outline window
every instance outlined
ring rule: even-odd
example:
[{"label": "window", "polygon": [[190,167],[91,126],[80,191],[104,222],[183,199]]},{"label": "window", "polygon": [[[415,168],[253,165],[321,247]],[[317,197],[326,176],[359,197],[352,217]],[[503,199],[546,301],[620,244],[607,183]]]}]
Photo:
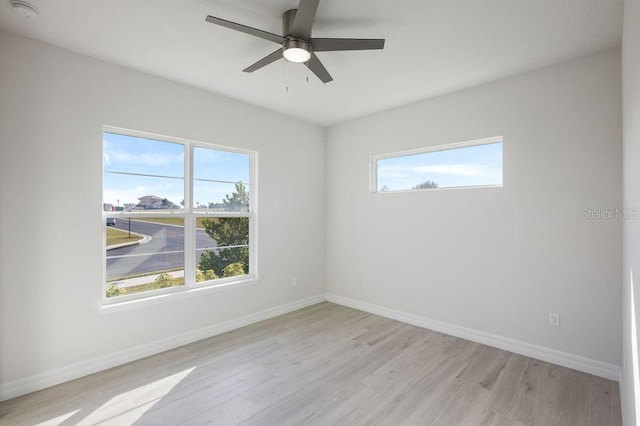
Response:
[{"label": "window", "polygon": [[247,151],[117,129],[105,128],[103,135],[103,217],[105,257],[105,285],[102,298],[105,302],[120,301],[255,278],[255,200],[254,169],[256,153]]},{"label": "window", "polygon": [[501,137],[497,137],[423,149],[376,156],[372,157],[371,165],[372,173],[372,192],[384,192],[426,190],[450,188],[503,186],[503,145]]}]

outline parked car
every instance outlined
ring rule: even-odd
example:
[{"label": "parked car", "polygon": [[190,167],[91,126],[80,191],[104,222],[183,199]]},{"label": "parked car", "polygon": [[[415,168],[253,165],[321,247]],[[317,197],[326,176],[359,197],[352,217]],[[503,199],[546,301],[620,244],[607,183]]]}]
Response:
[{"label": "parked car", "polygon": [[106,218],[106,225],[109,226],[115,226],[116,222],[116,219],[114,218]]}]

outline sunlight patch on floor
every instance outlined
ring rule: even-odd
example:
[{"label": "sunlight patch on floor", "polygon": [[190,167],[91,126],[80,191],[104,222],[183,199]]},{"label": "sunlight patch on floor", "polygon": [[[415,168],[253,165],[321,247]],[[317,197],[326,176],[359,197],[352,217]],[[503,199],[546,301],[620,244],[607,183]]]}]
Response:
[{"label": "sunlight patch on floor", "polygon": [[66,420],[75,415],[80,410],[78,409],[64,414],[52,419],[50,419],[44,422],[38,423],[38,425],[36,426],[55,426],[63,424]]},{"label": "sunlight patch on floor", "polygon": [[[94,425],[98,424],[107,425],[115,425],[132,424],[138,420],[150,409],[158,402],[172,391],[174,387],[195,370],[196,367],[192,367],[171,375],[169,375],[130,390],[117,394],[87,415],[75,424],[80,425]],[[76,413],[71,413],[65,418],[58,418],[42,424],[51,425],[62,425],[65,419]]]},{"label": "sunlight patch on floor", "polygon": [[194,371],[196,367],[192,367],[187,369],[137,388],[128,392],[127,391],[127,396],[134,400],[142,415],[143,414],[154,406],[159,401],[173,390],[173,388]]}]

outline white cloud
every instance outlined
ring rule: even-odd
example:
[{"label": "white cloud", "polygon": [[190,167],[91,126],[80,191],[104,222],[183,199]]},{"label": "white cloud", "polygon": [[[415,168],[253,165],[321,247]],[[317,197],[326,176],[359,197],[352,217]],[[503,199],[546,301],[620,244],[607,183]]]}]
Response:
[{"label": "white cloud", "polygon": [[105,153],[105,156],[111,164],[111,162],[121,165],[135,165],[139,166],[144,165],[158,167],[180,164],[184,162],[183,154],[150,153],[145,153],[135,154],[119,151],[121,152],[113,152],[110,154]]},{"label": "white cloud", "polygon": [[416,173],[425,174],[440,174],[460,176],[471,177],[493,177],[500,176],[500,170],[495,168],[476,164],[442,164],[440,165],[416,166],[403,167],[405,166],[383,166],[379,173],[386,177],[405,177],[410,174]]},{"label": "white cloud", "polygon": [[387,168],[382,168],[377,172],[379,179],[380,177],[389,178],[402,178],[407,176],[409,172],[392,171]]},{"label": "white cloud", "polygon": [[203,162],[205,163],[222,161],[230,159],[226,152],[212,149],[202,148],[198,148],[195,150],[194,161],[197,162]]},{"label": "white cloud", "polygon": [[109,144],[107,140],[105,138],[103,141],[104,146],[103,151],[103,160],[104,166],[106,166],[110,165],[110,157],[107,151],[108,151],[109,148],[108,147]]}]

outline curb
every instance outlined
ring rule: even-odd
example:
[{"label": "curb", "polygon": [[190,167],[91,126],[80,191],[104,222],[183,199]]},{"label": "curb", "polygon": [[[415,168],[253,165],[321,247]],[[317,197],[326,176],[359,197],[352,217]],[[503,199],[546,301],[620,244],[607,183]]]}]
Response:
[{"label": "curb", "polygon": [[115,249],[134,245],[139,244],[145,244],[149,242],[152,238],[152,237],[147,235],[141,234],[135,234],[137,235],[141,235],[143,238],[140,240],[135,241],[111,245],[106,247],[107,251]]}]

